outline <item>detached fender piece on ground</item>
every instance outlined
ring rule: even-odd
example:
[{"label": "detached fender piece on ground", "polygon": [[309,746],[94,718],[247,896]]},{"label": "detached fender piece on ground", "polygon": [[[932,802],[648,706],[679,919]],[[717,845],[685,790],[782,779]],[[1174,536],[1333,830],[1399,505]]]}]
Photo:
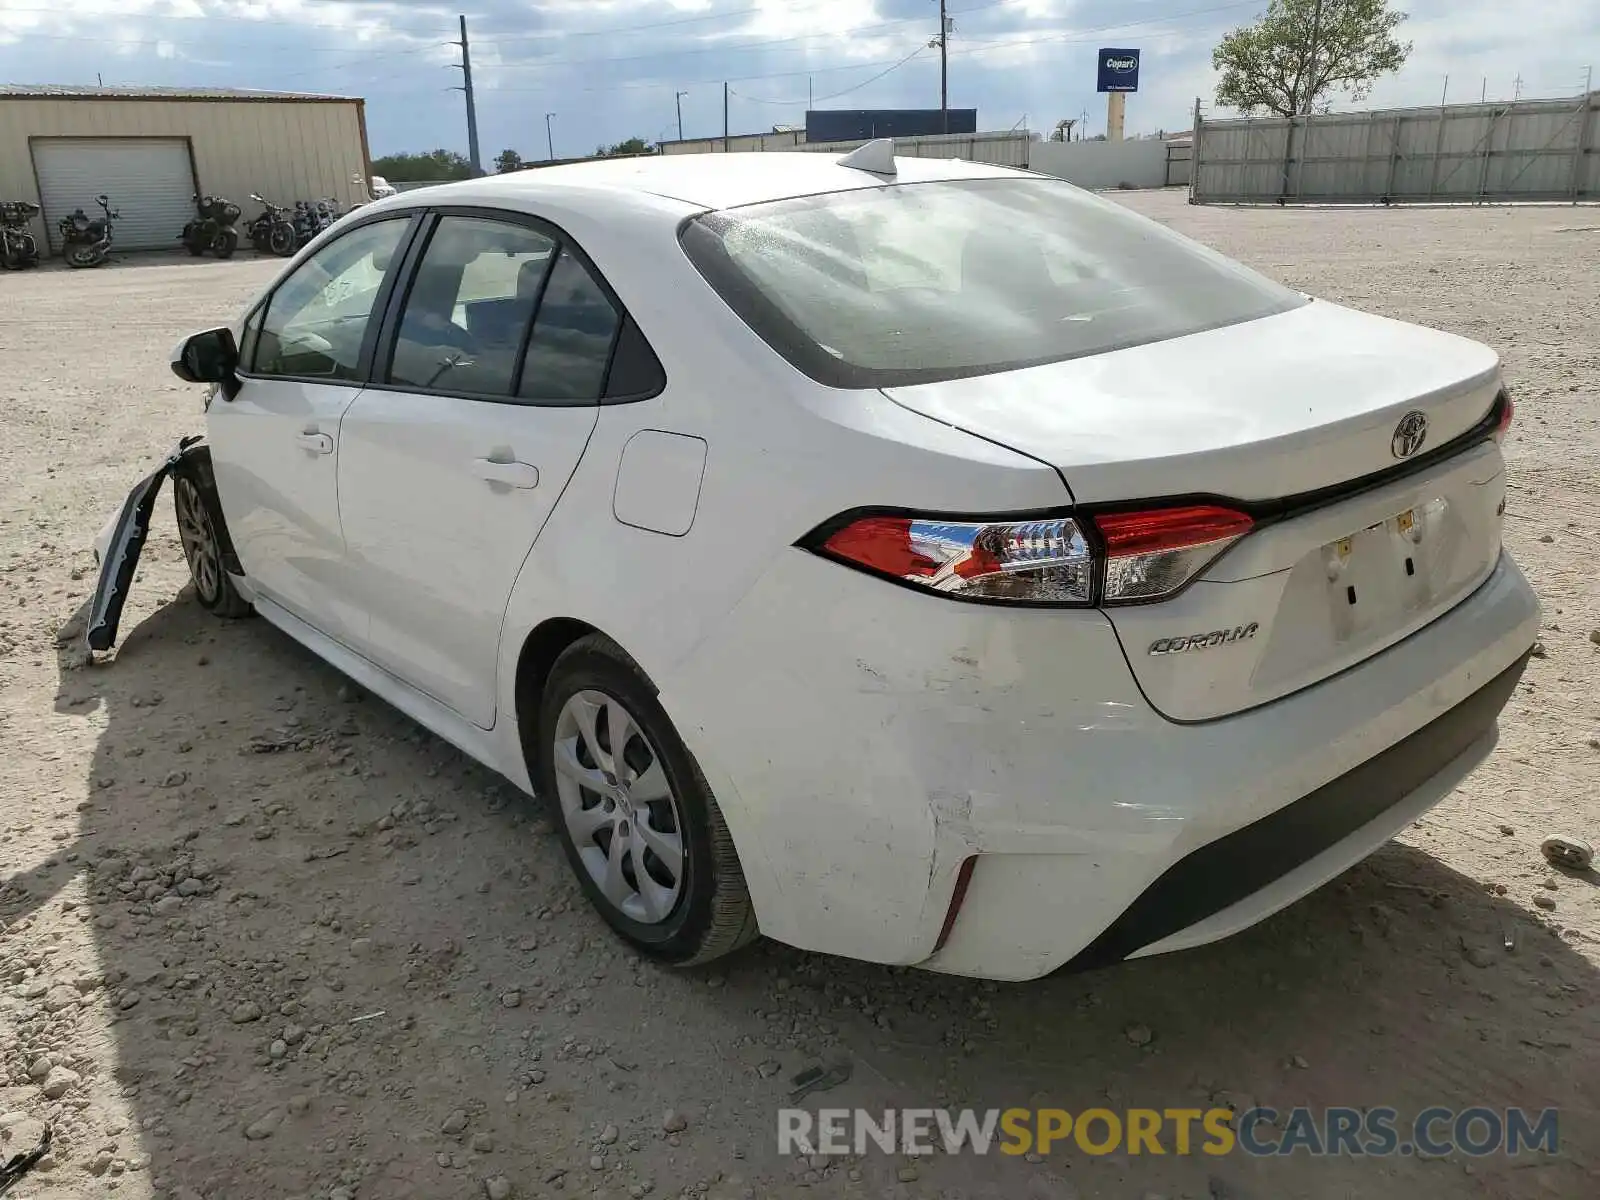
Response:
[{"label": "detached fender piece on ground", "polygon": [[32,1150],[18,1153],[4,1161],[0,1161],[0,1196],[5,1194],[43,1159],[50,1151],[52,1139],[52,1128],[47,1122],[43,1128],[39,1142]]},{"label": "detached fender piece on ground", "polygon": [[223,540],[229,568],[237,569],[214,488],[210,486],[209,473],[198,469],[210,453],[201,434],[183,437],[159,467],[137,484],[94,541],[99,577],[88,615],[85,637],[90,652],[107,652],[115,646],[120,617],[145,543],[155,503],[164,480],[171,474],[186,472],[205,483],[200,489]]}]

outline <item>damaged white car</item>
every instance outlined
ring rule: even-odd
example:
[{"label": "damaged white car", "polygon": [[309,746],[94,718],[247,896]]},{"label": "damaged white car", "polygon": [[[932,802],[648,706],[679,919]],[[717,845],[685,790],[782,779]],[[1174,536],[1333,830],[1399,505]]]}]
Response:
[{"label": "damaged white car", "polygon": [[89,644],[108,649],[161,478],[174,476],[178,525],[200,603],[227,617],[252,610],[438,734],[553,806],[571,865],[597,912],[638,949],[679,965],[709,961],[761,933],[818,952],[1013,980],[1196,945],[1258,922],[1366,856],[1448,793],[1486,756],[1538,630],[1538,601],[1500,543],[1506,477],[1499,443],[1513,415],[1495,352],[1460,338],[1353,311],[1288,290],[1116,205],[1049,178],[957,160],[900,159],[876,142],[842,159],[805,153],[600,161],[437,186],[369,204],[307,247],[235,323],[193,335],[172,362],[182,379],[209,382],[205,430],[134,491],[106,534]]}]

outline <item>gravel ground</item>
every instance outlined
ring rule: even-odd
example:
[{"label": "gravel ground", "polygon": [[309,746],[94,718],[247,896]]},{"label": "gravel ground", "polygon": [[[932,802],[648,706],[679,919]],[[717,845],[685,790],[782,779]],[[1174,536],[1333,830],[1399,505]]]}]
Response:
[{"label": "gravel ground", "polygon": [[[216,622],[190,601],[169,507],[164,500],[113,663],[88,667],[55,637],[93,587],[91,540],[107,513],[180,434],[201,428],[198,395],[166,372],[166,351],[182,333],[230,314],[275,271],[275,262],[135,260],[87,274],[52,269],[0,278],[0,398],[0,1108],[0,1161],[54,1123],[54,1151],[11,1195],[202,1198],[705,1197],[1363,1197],[1571,1197],[1600,1194],[1599,876],[1554,875],[1537,848],[1548,831],[1600,836],[1599,593],[1600,218],[1594,209],[1237,210],[1189,208],[1178,193],[1134,193],[1125,201],[1306,291],[1487,340],[1502,350],[1518,402],[1506,538],[1546,602],[1546,629],[1492,761],[1395,845],[1261,927],[1213,948],[1090,974],[1005,987],[843,962],[764,943],[705,974],[671,975],[631,958],[585,909],[547,821],[483,770],[342,678],[261,621]],[[813,1104],[1206,1108],[1218,1105],[1560,1106],[1561,1156],[1514,1159],[1082,1155],[787,1160],[775,1154],[775,1122],[791,1073],[845,1056],[853,1078]]]}]

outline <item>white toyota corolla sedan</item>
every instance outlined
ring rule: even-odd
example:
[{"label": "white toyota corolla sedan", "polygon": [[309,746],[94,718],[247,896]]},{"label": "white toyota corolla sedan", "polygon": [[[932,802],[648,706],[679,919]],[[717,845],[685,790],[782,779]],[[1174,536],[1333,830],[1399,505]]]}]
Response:
[{"label": "white toyota corolla sedan", "polygon": [[1538,601],[1500,543],[1505,486],[1500,442],[1513,414],[1495,352],[1469,340],[1345,309],[1289,290],[1114,204],[1053,179],[991,166],[900,157],[876,142],[844,158],[810,153],[687,156],[562,166],[430,188],[369,204],[307,247],[234,325],[195,334],[173,356],[180,377],[209,383],[205,438],[184,441],[105,530],[89,644],[109,648],[156,491],[168,473],[198,600],[226,616],[254,611],[426,726],[553,806],[574,873],[599,915],[639,950],[676,964],[703,963],[761,934],[816,951],[1006,980],[1195,946],[1258,922],[1366,856],[1448,793],[1487,755],[1538,628]]}]

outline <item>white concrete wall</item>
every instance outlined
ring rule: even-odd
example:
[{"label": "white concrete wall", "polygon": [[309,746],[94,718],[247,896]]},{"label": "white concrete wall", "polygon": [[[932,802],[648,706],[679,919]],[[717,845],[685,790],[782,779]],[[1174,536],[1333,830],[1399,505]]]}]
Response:
[{"label": "white concrete wall", "polygon": [[1054,175],[1078,186],[1091,189],[1115,188],[1124,185],[1141,188],[1163,187],[1167,182],[1167,147],[1164,141],[1156,138],[1119,142],[1083,141],[1066,143],[1052,142],[1037,143],[1030,148],[1030,167],[1033,171]]}]

